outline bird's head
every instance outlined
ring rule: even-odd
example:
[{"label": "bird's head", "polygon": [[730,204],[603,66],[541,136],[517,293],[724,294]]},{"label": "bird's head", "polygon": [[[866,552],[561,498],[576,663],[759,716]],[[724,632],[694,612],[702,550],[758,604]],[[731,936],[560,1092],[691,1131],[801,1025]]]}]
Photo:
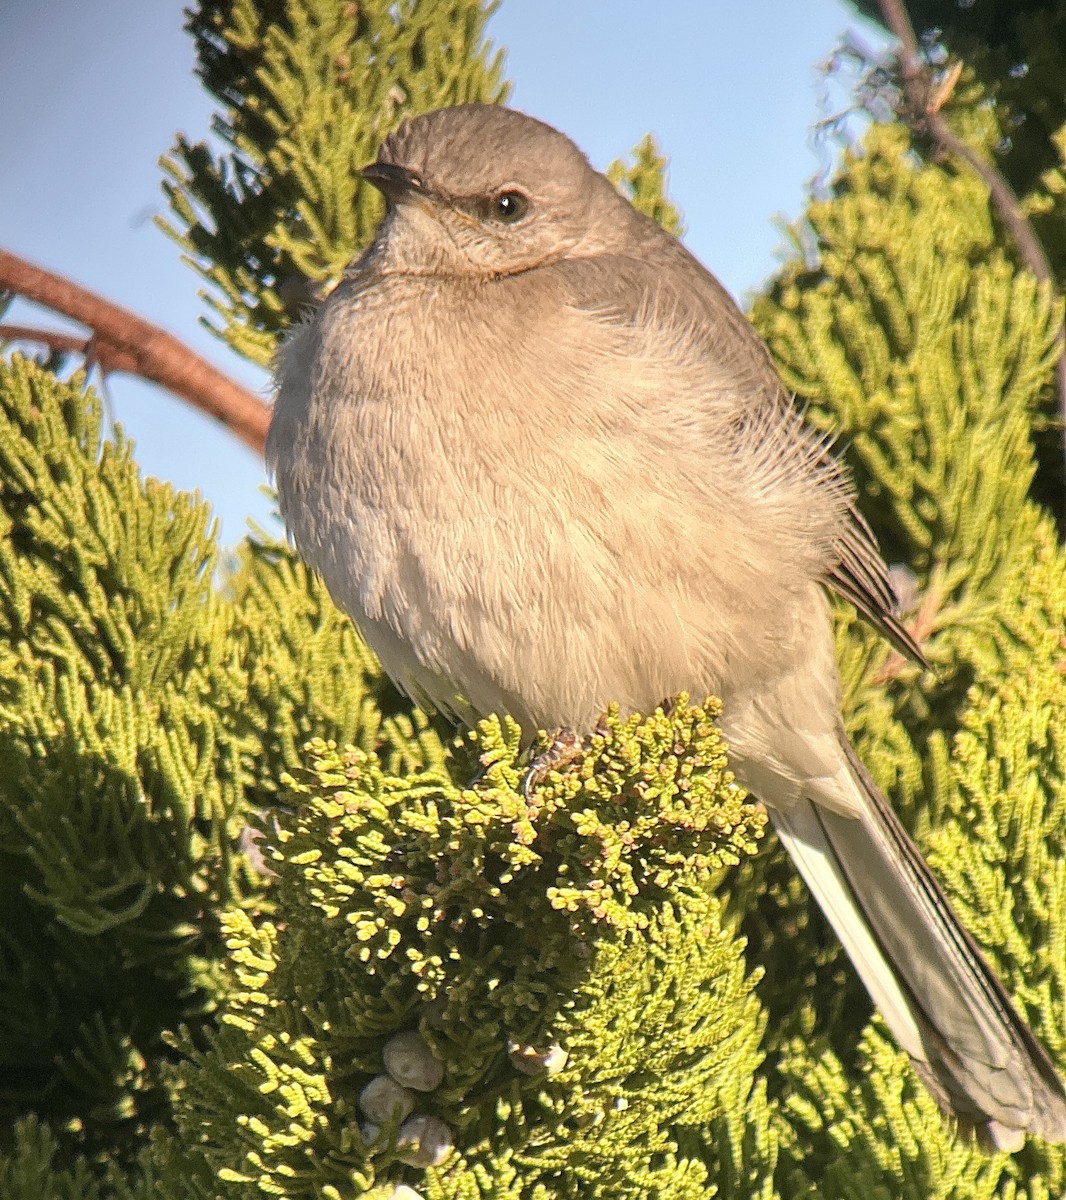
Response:
[{"label": "bird's head", "polygon": [[376,161],[363,170],[363,177],[384,194],[388,208],[370,255],[382,273],[474,277],[495,277],[526,271],[568,256],[584,257],[609,252],[630,244],[635,211],[567,137],[540,121],[500,106],[469,104],[439,110],[407,120],[383,143]]}]

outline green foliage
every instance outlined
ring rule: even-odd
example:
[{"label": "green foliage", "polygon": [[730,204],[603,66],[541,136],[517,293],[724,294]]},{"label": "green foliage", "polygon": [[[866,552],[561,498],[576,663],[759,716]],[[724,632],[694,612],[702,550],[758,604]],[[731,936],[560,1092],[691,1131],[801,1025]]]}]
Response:
[{"label": "green foliage", "polygon": [[0,1194],[7,1200],[40,1200],[41,1196],[61,1200],[101,1200],[101,1185],[85,1161],[79,1161],[68,1170],[56,1169],[55,1163],[58,1153],[57,1143],[47,1128],[30,1118],[15,1127],[13,1153],[0,1157]]},{"label": "green foliage", "polygon": [[375,748],[391,772],[404,773],[427,766],[440,767],[451,732],[441,721],[433,725],[420,710],[412,710],[383,675],[347,618],[336,609],[319,580],[285,547],[256,532],[241,544],[226,579],[225,593],[238,617],[233,633],[236,656],[244,671],[248,690],[238,718],[257,746],[248,793],[252,807],[265,808],[276,803],[281,774],[299,769],[304,760],[304,744],[314,737],[354,743],[368,752]]},{"label": "green foliage", "polygon": [[1053,536],[1039,507],[1027,499],[1034,473],[1034,426],[1041,422],[1054,355],[1059,308],[1028,274],[1016,272],[995,243],[987,196],[978,180],[909,159],[907,134],[897,126],[872,129],[862,154],[848,155],[835,196],[809,206],[806,236],[817,240],[819,262],[813,267],[799,259],[784,270],[768,296],[756,302],[752,316],[774,354],[784,379],[820,427],[836,431],[861,493],[863,506],[889,561],[906,564],[922,594],[920,621],[935,674],[916,687],[917,671],[892,660],[878,640],[851,624],[862,653],[845,653],[845,690],[859,740],[871,739],[870,755],[886,783],[897,783],[908,806],[928,789],[926,740],[934,729],[949,737],[957,727],[958,706],[975,674],[995,675],[1005,669],[1014,637],[1005,613],[1031,568],[1034,546]]},{"label": "green foliage", "polygon": [[200,1022],[211,1005],[210,961],[219,950],[212,914],[222,905],[242,904],[257,891],[234,848],[241,826],[246,743],[226,718],[243,693],[240,672],[226,649],[230,620],[211,587],[215,550],[205,505],[137,472],[124,438],[103,444],[99,403],[17,358],[0,368],[0,906],[4,915],[0,962],[0,1104],[8,1120],[28,1108],[79,1131],[84,1145],[106,1145],[114,1155],[166,1106],[160,1076],[161,1031],[179,1021]]},{"label": "green foliage", "polygon": [[[905,0],[904,6],[919,37],[920,49],[934,79],[948,84],[952,67],[963,67],[957,82],[938,97],[947,124],[1000,173],[1015,193],[1041,247],[1060,295],[1066,290],[1066,94],[1061,83],[1066,75],[1066,0],[982,0],[978,3],[959,3],[954,0]],[[1064,526],[1062,497],[1064,488],[1062,412],[1053,388],[1046,389],[1043,417],[1035,429],[1039,475],[1036,491],[1057,513],[1061,533]],[[943,154],[942,148],[923,132],[919,120],[911,151],[962,175],[972,177],[974,169]],[[894,61],[879,59],[868,64],[871,79],[882,82],[872,90],[883,98],[887,78],[896,103],[902,94]],[[997,212],[994,216],[998,246],[1012,261],[1021,262],[1018,248]],[[876,19],[883,19],[878,0],[851,0],[857,8]]]},{"label": "green foliage", "polygon": [[[1062,633],[1066,625],[1066,557],[1045,535],[1030,558],[1027,590],[1021,594],[1009,624],[1018,636],[1012,672],[987,676],[971,688],[959,718],[960,730],[950,745],[942,733],[934,735],[929,750],[935,783],[929,790],[936,827],[927,839],[930,860],[971,931],[984,946],[1023,1011],[1059,1063],[1066,1059],[1066,731],[1066,681]],[[1066,1191],[1066,1153],[1031,1141],[1015,1156],[989,1155],[969,1141],[948,1136],[931,1099],[906,1067],[906,1058],[875,1025],[865,1031],[853,1067],[827,1049],[812,1061],[809,1047],[793,1041],[783,1056],[782,1107],[800,1137],[791,1147],[785,1194],[853,1198],[946,1197],[968,1200],[1002,1197],[1050,1200]]]},{"label": "green foliage", "polygon": [[[967,923],[1010,985],[1023,1012],[1062,1062],[1066,931],[1063,925],[1063,631],[1066,626],[1066,561],[1052,519],[1031,497],[1035,441],[1046,407],[1059,307],[998,248],[986,194],[977,179],[917,161],[901,128],[872,129],[861,152],[847,156],[830,197],[811,204],[798,243],[818,250],[789,264],[752,313],[788,384],[821,428],[837,430],[860,489],[861,503],[892,561],[904,563],[917,585],[912,611],[934,670],[924,675],[892,654],[849,613],[841,613],[839,644],[848,724],[865,758],[907,817]],[[767,975],[759,994],[769,1011],[770,1047],[781,1074],[769,1078],[793,1134],[782,1137],[792,1164],[781,1171],[782,1195],[1048,1197],[1062,1193],[1066,1160],[1061,1150],[1032,1145],[1009,1160],[948,1136],[931,1102],[876,1027],[862,1029],[869,1007],[850,974],[841,976],[838,953],[787,864],[763,858],[754,865],[748,885],[761,893],[745,926]],[[790,934],[757,941],[761,930],[784,926]]]},{"label": "green foliage", "polygon": [[[1040,190],[1040,175],[1062,161],[1053,144],[1066,125],[1066,96],[1061,85],[1066,72],[1066,4],[1061,0],[982,0],[978,3],[959,3],[955,0],[906,0],[905,7],[924,46],[941,49],[964,60],[980,81],[983,94],[993,103],[1001,140],[996,153],[996,162],[1022,197]],[[875,19],[883,19],[878,0],[852,0],[856,7]],[[1056,254],[1059,278],[1066,267],[1066,256]],[[1041,222],[1041,234],[1052,233],[1052,222]],[[1066,241],[1059,230],[1055,242],[1065,252]]]},{"label": "green foliage", "polygon": [[812,271],[799,261],[786,267],[767,298],[756,303],[753,316],[773,350],[787,386],[809,404],[810,418],[842,441],[890,560],[908,563],[927,584],[937,570],[945,600],[959,598],[962,590],[981,593],[995,571],[1005,569],[1013,525],[1032,478],[1031,430],[1054,359],[1058,309],[1029,276],[1017,273],[995,241],[987,195],[979,180],[908,162],[909,141],[899,126],[873,129],[860,153],[849,155],[837,196],[810,205],[805,220],[818,247],[818,264]]},{"label": "green foliage", "polygon": [[381,214],[380,197],[360,179],[359,168],[372,161],[383,138],[402,118],[449,104],[498,101],[505,97],[501,58],[484,38],[484,27],[496,4],[483,0],[460,0],[347,3],[336,0],[204,0],[189,12],[187,26],[196,41],[202,80],[222,106],[213,131],[227,149],[221,156],[181,136],[164,163],[174,224],[164,224],[211,287],[205,295],[214,313],[210,326],[237,352],[261,364],[269,363],[279,331],[314,297],[315,285],[335,283],[346,265],[365,247]]},{"label": "green foliage", "polygon": [[666,169],[669,161],[660,152],[656,139],[649,133],[633,148],[633,164],[627,167],[623,160],[615,160],[607,169],[607,177],[638,210],[650,217],[671,234],[681,238],[684,232],[684,225],[679,211],[670,199],[666,190]]},{"label": "green foliage", "polygon": [[[289,783],[292,815],[277,817],[275,919],[257,926],[240,910],[228,917],[231,985],[213,1045],[185,1070],[179,1110],[186,1142],[199,1145],[229,1195],[360,1196],[376,1184],[422,1175],[397,1161],[388,1127],[377,1140],[360,1137],[355,1099],[364,1083],[381,1071],[382,1045],[397,1030],[418,1027],[444,1066],[444,1082],[419,1104],[452,1128],[459,1154],[416,1184],[427,1197],[702,1196],[720,1167],[706,1126],[761,1107],[751,1092],[761,1021],[736,941],[724,931],[708,882],[722,865],[752,852],[764,819],[731,782],[712,709],[691,708],[684,697],[670,715],[606,720],[577,769],[554,773],[528,797],[523,793],[517,726],[485,721],[476,738],[482,773],[473,788],[460,788],[438,769],[403,778],[386,773],[373,755],[314,742],[310,767]],[[525,1076],[507,1058],[510,1043],[566,1049],[567,1065],[556,1075]],[[774,1142],[766,1121],[759,1166],[771,1165]]]},{"label": "green foliage", "polygon": [[[32,1116],[16,1123],[12,1135],[12,1148],[9,1154],[0,1153],[0,1195],[6,1200],[157,1200],[165,1194],[156,1167],[145,1159],[134,1177],[128,1179],[117,1160],[106,1161],[98,1171],[82,1158],[65,1165],[66,1154],[63,1147],[50,1130]],[[165,1157],[162,1139],[158,1139],[160,1163]],[[201,1194],[206,1198],[211,1192],[205,1191]]]},{"label": "green foliage", "polygon": [[406,711],[318,585],[284,548],[249,539],[221,592],[215,583],[216,547],[206,504],[139,475],[121,431],[105,442],[98,400],[23,359],[0,365],[0,904],[0,1105],[8,1121],[29,1110],[52,1123],[63,1151],[120,1164],[135,1156],[151,1132],[171,1121],[164,1032],[184,1023],[197,1034],[214,1010],[221,910],[262,905],[262,879],[246,858],[249,812],[275,802],[279,775],[301,764],[300,726],[375,747],[393,771],[408,771],[442,762],[445,744],[423,715]]},{"label": "green foliage", "polygon": [[1045,540],[1044,553],[1033,561],[1010,626],[1016,637],[1012,671],[981,676],[968,695],[950,754],[941,734],[930,747],[934,768],[946,782],[937,792],[936,832],[929,837],[931,859],[955,896],[966,922],[982,942],[996,948],[996,964],[1057,1059],[1066,1057],[1066,801],[1066,727],[1060,717],[1066,709],[1066,654],[1063,643],[1066,615],[1066,558]]}]

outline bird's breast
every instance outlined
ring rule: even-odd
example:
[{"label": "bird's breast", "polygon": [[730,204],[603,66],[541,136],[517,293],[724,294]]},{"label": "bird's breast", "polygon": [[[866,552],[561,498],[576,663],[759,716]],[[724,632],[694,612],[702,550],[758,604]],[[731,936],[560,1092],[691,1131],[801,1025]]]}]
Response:
[{"label": "bird's breast", "polygon": [[518,296],[400,280],[349,295],[335,293],[312,324],[288,343],[282,355],[272,451],[283,515],[301,553],[321,572],[334,598],[354,619],[392,677],[414,696],[467,715],[505,709],[527,724],[588,728],[611,699],[642,710],[681,690],[721,694],[738,661],[751,654],[752,621],[772,625],[778,597],[750,592],[752,570],[733,570],[729,560],[741,535],[729,513],[718,509],[712,471],[693,444],[676,447],[670,426],[670,380],[616,346],[617,334],[554,302],[532,307]]}]

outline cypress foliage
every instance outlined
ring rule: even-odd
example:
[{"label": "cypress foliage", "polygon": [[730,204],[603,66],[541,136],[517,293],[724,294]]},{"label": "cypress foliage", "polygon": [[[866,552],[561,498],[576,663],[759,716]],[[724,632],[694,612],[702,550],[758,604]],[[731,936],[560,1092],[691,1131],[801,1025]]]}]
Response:
[{"label": "cypress foliage", "polygon": [[230,616],[211,586],[216,552],[206,505],[157,481],[140,479],[125,439],[102,443],[99,402],[19,359],[0,366],[0,832],[3,955],[0,959],[0,1099],[6,1122],[28,1109],[70,1130],[90,1153],[123,1154],[167,1108],[161,1076],[161,1032],[180,1021],[201,1024],[213,1003],[213,965],[220,949],[216,916],[222,906],[247,904],[259,890],[234,848],[241,825],[248,744],[229,717],[244,695],[241,672],[228,651]]},{"label": "cypress foliage", "polygon": [[[427,1196],[704,1196],[717,1150],[707,1132],[712,1117],[742,1125],[756,1064],[761,1018],[735,939],[725,934],[710,886],[714,871],[752,851],[763,820],[725,775],[725,756],[713,720],[683,699],[671,714],[624,722],[610,716],[578,773],[556,774],[530,798],[522,793],[518,727],[486,721],[476,741],[484,772],[474,789],[460,789],[440,767],[403,779],[385,773],[374,756],[312,742],[311,766],[290,782],[290,815],[277,817],[275,919],[259,926],[239,911],[229,918],[230,984],[218,1035],[184,1072],[178,1118],[187,1142],[199,1144],[229,1194],[358,1195],[384,1183],[412,1182]],[[356,1107],[360,1090],[382,1070],[382,1051],[391,1034],[417,1027],[443,1063],[443,1079],[418,1105],[451,1127],[459,1153],[437,1171],[404,1168],[385,1130],[369,1132]],[[525,1074],[507,1054],[510,1045],[563,1048],[568,1057],[560,1072]]]},{"label": "cypress foliage", "polygon": [[627,165],[622,159],[609,164],[606,174],[611,181],[633,205],[675,236],[680,237],[684,234],[684,225],[680,213],[667,194],[666,183],[667,158],[662,154],[655,138],[648,133],[632,150],[632,163]]},{"label": "cypress foliage", "polygon": [[[847,156],[828,200],[811,203],[797,244],[816,245],[816,261],[797,256],[752,311],[785,379],[818,425],[836,431],[859,486],[863,507],[888,553],[917,582],[913,608],[934,670],[924,674],[903,663],[848,613],[841,612],[839,644],[847,724],[869,765],[910,824],[963,916],[1052,1052],[1063,1062],[1066,943],[1061,875],[1064,785],[1061,762],[1063,631],[1066,626],[1066,562],[1052,516],[1031,494],[1035,472],[1034,438],[1045,422],[1060,311],[1048,293],[1011,264],[996,240],[987,197],[979,181],[915,159],[904,129],[892,126],[871,129],[860,151]],[[798,1140],[784,1139],[799,1169],[785,1173],[785,1195],[898,1196],[1055,1196],[1063,1191],[1064,1152],[1031,1144],[1012,1159],[992,1159],[950,1135],[900,1055],[874,1026],[859,1030],[868,1008],[849,974],[840,991],[836,948],[827,949],[822,921],[808,922],[805,897],[784,863],[760,862],[763,896],[755,911],[802,932],[788,948],[775,939],[756,955],[768,970],[760,995],[768,1007],[781,1076],[771,1082]],[[789,974],[772,969],[780,951],[817,964],[806,997]]]},{"label": "cypress foliage", "polygon": [[218,158],[205,143],[192,143],[182,136],[163,162],[175,224],[163,223],[210,286],[204,294],[213,313],[209,326],[240,354],[264,365],[270,360],[278,334],[321,285],[332,286],[344,268],[369,241],[381,213],[381,197],[361,180],[358,169],[372,161],[383,138],[405,116],[451,104],[503,100],[502,59],[484,39],[484,26],[496,5],[482,0],[399,0],[395,4],[308,0],[209,0],[189,11],[187,26],[197,45],[200,78],[222,106],[212,129],[227,151]]}]

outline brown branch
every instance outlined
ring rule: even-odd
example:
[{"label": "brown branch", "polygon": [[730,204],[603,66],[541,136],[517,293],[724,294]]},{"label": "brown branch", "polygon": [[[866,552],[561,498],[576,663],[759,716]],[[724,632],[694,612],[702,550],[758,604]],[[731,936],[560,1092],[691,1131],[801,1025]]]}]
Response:
[{"label": "brown branch", "polygon": [[988,188],[1001,218],[1007,226],[1028,268],[1039,279],[1050,282],[1053,278],[1048,259],[1021,207],[1017,197],[1007,179],[953,131],[940,111],[935,98],[936,90],[921,59],[915,36],[902,0],[880,0],[881,9],[887,23],[901,44],[900,67],[908,104],[913,116],[942,148],[965,160],[980,176]]},{"label": "brown branch", "polygon": [[[960,157],[977,173],[988,188],[993,203],[1028,269],[1040,281],[1056,284],[1048,258],[1008,180],[953,131],[939,109],[944,99],[939,96],[921,57],[916,37],[903,0],[878,0],[886,24],[900,43],[900,70],[907,104],[912,120],[929,134],[941,149]],[[1060,419],[1064,441],[1064,461],[1066,461],[1066,333],[1060,328],[1057,340],[1059,355],[1057,365]]]},{"label": "brown branch", "polygon": [[134,357],[103,342],[92,336],[75,335],[33,327],[0,323],[0,342],[29,342],[47,347],[51,352],[75,353],[83,357],[87,364],[98,365],[105,374],[115,371],[138,374],[138,365]]},{"label": "brown branch", "polygon": [[86,325],[93,333],[74,347],[58,344],[63,335],[22,330],[33,335],[19,340],[37,340],[54,348],[75,349],[97,360],[104,370],[120,370],[155,382],[222,423],[250,448],[262,455],[271,411],[264,401],[222,373],[173,335],[78,285],[0,248],[0,291],[14,293]]}]

